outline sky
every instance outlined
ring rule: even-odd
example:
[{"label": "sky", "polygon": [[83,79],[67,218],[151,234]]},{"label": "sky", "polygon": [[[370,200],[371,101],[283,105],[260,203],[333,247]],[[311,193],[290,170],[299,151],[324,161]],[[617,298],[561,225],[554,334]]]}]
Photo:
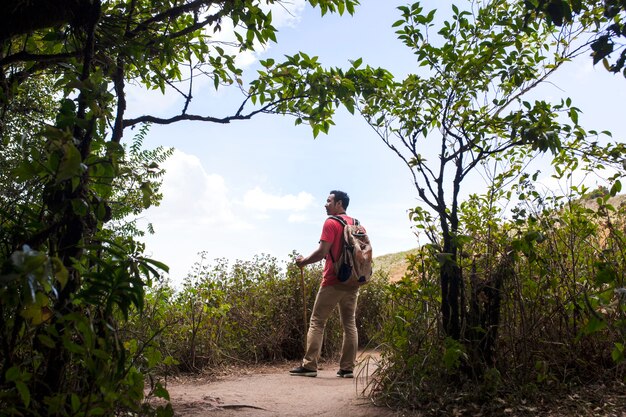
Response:
[{"label": "sky", "polygon": [[[163,146],[176,148],[175,154],[164,164],[166,171],[162,188],[164,198],[160,205],[141,214],[140,225],[151,223],[156,233],[145,236],[146,255],[170,265],[170,280],[176,285],[185,278],[204,251],[205,264],[222,257],[228,260],[252,260],[255,255],[270,255],[283,263],[293,251],[306,256],[317,247],[325,214],[324,205],[330,189],[345,190],[351,198],[348,214],[357,218],[366,226],[376,256],[408,250],[426,242],[417,238],[408,217],[408,210],[420,204],[408,169],[399,158],[388,149],[361,117],[340,110],[328,135],[321,134],[315,139],[307,125],[295,126],[292,117],[265,115],[225,125],[199,122],[186,122],[163,126],[152,125],[144,144],[148,148]],[[259,69],[258,59],[280,58],[302,51],[318,58],[324,66],[349,67],[349,61],[362,57],[365,64],[387,68],[399,78],[416,70],[414,55],[396,38],[392,24],[400,18],[396,7],[407,3],[394,0],[362,0],[354,16],[327,15],[321,18],[319,10],[304,4],[303,0],[291,0],[289,14],[282,9],[273,10],[278,42],[256,53],[240,57],[239,64],[245,68],[248,79]],[[615,138],[624,137],[622,101],[626,94],[626,80],[611,75],[585,57],[572,65],[542,93],[549,97],[569,96],[583,111],[582,124],[590,129],[611,130]],[[217,116],[233,115],[240,103],[242,95],[235,89],[213,90],[209,84],[195,85],[192,112]],[[179,112],[181,100],[174,95],[161,95],[134,88],[129,94],[127,118],[145,114],[167,115]],[[437,7],[445,14],[451,1],[423,1],[424,8]],[[132,138],[133,131],[126,131],[126,142]],[[483,189],[477,183],[472,193]]]}]

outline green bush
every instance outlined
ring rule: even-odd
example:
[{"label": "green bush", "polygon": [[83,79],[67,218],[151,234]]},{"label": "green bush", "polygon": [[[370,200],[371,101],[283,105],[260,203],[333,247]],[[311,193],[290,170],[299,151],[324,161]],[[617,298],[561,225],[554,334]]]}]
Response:
[{"label": "green bush", "polygon": [[[293,262],[282,265],[274,258],[267,255],[255,256],[251,261],[236,261],[231,265],[223,258],[207,264],[204,259],[207,254],[202,254],[202,260],[196,264],[177,292],[166,283],[147,292],[143,314],[132,317],[125,334],[141,335],[140,340],[152,339],[163,357],[171,356],[183,372],[207,371],[227,363],[243,364],[302,359],[308,323],[322,275],[322,266],[318,264],[304,269],[303,276]],[[360,347],[380,342],[375,338],[380,334],[381,312],[384,307],[386,276],[379,272],[371,283],[361,288],[357,318]],[[333,314],[327,323],[322,351],[322,359],[335,359],[341,349],[342,335],[338,314]]]},{"label": "green bush", "polygon": [[[463,273],[463,333],[459,341],[445,339],[441,330],[439,273],[435,247],[424,246],[415,256],[409,256],[409,267],[405,278],[389,286],[382,337],[382,361],[371,384],[374,401],[398,407],[421,409],[425,407],[451,411],[461,403],[474,402],[501,412],[502,405],[492,401],[496,397],[531,399],[528,395],[545,395],[573,385],[622,380],[626,369],[623,342],[626,336],[626,293],[624,282],[626,275],[626,206],[613,207],[606,195],[598,199],[593,209],[573,199],[564,204],[558,199],[536,199],[533,206],[519,207],[512,222],[500,222],[491,217],[482,217],[479,210],[468,210],[463,218],[467,235],[463,239],[461,266]],[[501,302],[497,327],[492,362],[487,362],[481,347],[487,333],[471,316],[485,314],[490,291],[495,290],[494,275],[505,272],[500,290]]]}]

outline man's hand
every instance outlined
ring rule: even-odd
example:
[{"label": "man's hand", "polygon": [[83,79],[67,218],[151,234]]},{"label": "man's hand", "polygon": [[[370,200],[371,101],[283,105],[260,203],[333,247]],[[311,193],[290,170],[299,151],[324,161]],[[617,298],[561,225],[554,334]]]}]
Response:
[{"label": "man's hand", "polygon": [[308,257],[298,256],[295,258],[295,262],[298,267],[302,268],[306,265],[315,263],[325,258],[328,253],[330,249],[331,243],[324,241],[320,241],[319,247],[311,254]]}]

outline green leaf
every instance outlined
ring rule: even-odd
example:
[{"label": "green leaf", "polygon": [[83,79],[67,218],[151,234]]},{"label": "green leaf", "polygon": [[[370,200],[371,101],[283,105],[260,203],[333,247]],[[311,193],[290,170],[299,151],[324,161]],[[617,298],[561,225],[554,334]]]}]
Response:
[{"label": "green leaf", "polygon": [[50,319],[51,313],[47,305],[48,301],[44,294],[40,292],[37,292],[34,302],[27,304],[21,312],[20,315],[24,318],[30,321],[33,325],[37,325],[41,324],[46,321]]},{"label": "green leaf", "polygon": [[147,258],[142,258],[142,260],[146,263],[151,264],[155,267],[162,270],[163,271],[168,272],[169,270],[169,266],[159,261]]},{"label": "green leaf", "polygon": [[71,199],[72,210],[75,214],[82,217],[86,215],[88,211],[88,204],[81,198]]},{"label": "green leaf", "polygon": [[617,274],[614,268],[610,264],[599,262],[595,264],[598,269],[595,275],[595,282],[597,286],[603,286],[601,285],[615,282],[617,278]]},{"label": "green leaf", "polygon": [[614,348],[611,353],[611,356],[613,360],[616,364],[618,364],[622,362],[626,359],[625,356],[625,348],[623,343],[614,343]]},{"label": "green leaf", "polygon": [[159,382],[157,382],[155,387],[154,394],[157,398],[162,398],[168,401],[170,400],[170,396],[169,393],[165,387]]},{"label": "green leaf", "polygon": [[30,392],[26,384],[20,381],[16,381],[15,384],[23,403],[25,407],[29,407],[30,405],[31,397]]},{"label": "green leaf", "polygon": [[63,342],[64,347],[70,352],[81,355],[85,354],[85,348],[67,339],[64,339]]},{"label": "green leaf", "polygon": [[340,1],[337,5],[337,8],[339,15],[343,15],[345,9],[345,5],[344,3]]},{"label": "green leaf", "polygon": [[50,259],[55,271],[55,277],[61,286],[61,289],[65,287],[68,281],[69,275],[68,271],[62,263],[61,260],[56,257]]},{"label": "green leaf", "polygon": [[319,125],[315,124],[312,127],[313,133],[313,137],[315,138],[319,135],[320,129]]},{"label": "green leaf", "polygon": [[590,335],[598,332],[606,328],[607,328],[607,322],[595,316],[592,316],[587,324],[582,330],[583,334]]},{"label": "green leaf", "polygon": [[140,187],[140,190],[142,194],[142,200],[143,206],[144,208],[148,208],[151,206],[152,202],[152,198],[154,194],[151,186],[149,182],[143,182]]},{"label": "green leaf", "polygon": [[613,184],[611,188],[610,193],[611,196],[615,196],[620,192],[622,188],[621,183],[619,180],[616,180],[614,184]]},{"label": "green leaf", "polygon": [[38,340],[45,346],[49,348],[54,348],[56,344],[52,338],[46,335],[42,334],[38,336]]},{"label": "green leaf", "polygon": [[344,102],[344,104],[345,108],[351,113],[349,114],[354,114],[355,110],[353,103],[351,101],[348,101]]},{"label": "green leaf", "polygon": [[79,175],[82,173],[81,164],[82,161],[80,153],[74,144],[70,143],[65,143],[62,148],[63,153],[57,173],[57,178],[56,176],[57,184],[61,182]]},{"label": "green leaf", "polygon": [[357,68],[361,65],[363,60],[362,58],[359,58],[350,62],[352,63],[352,67],[356,69]]},{"label": "green leaf", "polygon": [[20,375],[20,371],[18,367],[17,366],[13,366],[7,370],[5,374],[5,377],[7,381],[9,381],[13,382],[19,379]]},{"label": "green leaf", "polygon": [[70,397],[70,399],[72,410],[75,413],[77,413],[80,408],[81,402],[80,403],[80,398],[74,393],[72,393]]}]

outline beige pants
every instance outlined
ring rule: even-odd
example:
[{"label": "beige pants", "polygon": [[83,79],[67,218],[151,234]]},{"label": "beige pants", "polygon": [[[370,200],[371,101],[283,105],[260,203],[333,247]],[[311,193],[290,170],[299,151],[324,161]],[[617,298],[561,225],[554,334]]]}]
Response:
[{"label": "beige pants", "polygon": [[308,369],[317,370],[319,357],[321,352],[325,326],[330,315],[338,304],[339,306],[340,321],[343,329],[343,338],[340,362],[340,369],[352,371],[354,369],[358,345],[358,336],[355,317],[358,295],[358,287],[351,287],[340,285],[333,285],[320,287],[314,305],[307,336],[307,347],[302,366]]}]

